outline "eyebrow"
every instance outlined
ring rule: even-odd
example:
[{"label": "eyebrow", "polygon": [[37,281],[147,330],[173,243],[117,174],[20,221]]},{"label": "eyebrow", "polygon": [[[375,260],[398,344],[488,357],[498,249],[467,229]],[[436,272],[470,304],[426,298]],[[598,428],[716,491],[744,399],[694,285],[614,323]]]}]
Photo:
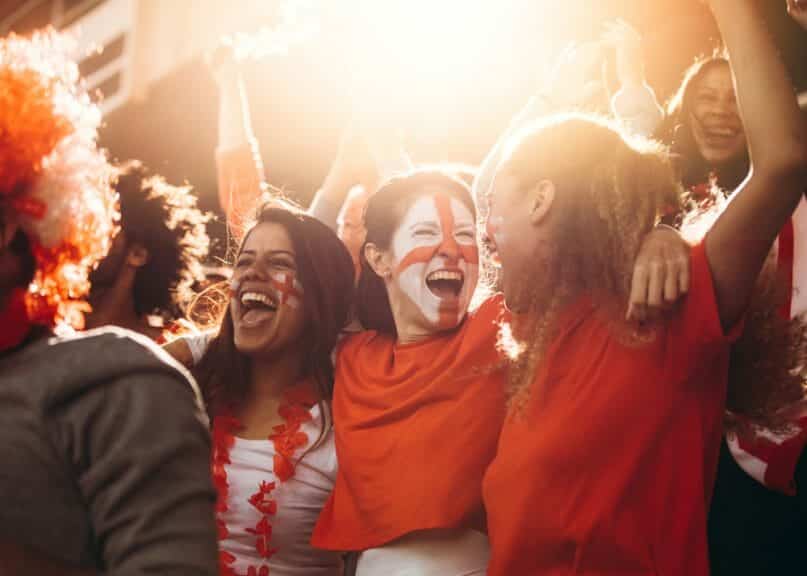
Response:
[{"label": "eyebrow", "polygon": [[[292,258],[296,257],[294,253],[286,250],[270,250],[263,255],[267,256],[286,255]],[[238,256],[249,255],[255,257],[257,254],[257,252],[253,250],[243,250]]]},{"label": "eyebrow", "polygon": [[440,228],[440,223],[433,220],[429,220],[425,221],[421,220],[421,221],[416,222],[409,226],[409,231],[419,227],[424,227],[424,226],[436,228]]}]

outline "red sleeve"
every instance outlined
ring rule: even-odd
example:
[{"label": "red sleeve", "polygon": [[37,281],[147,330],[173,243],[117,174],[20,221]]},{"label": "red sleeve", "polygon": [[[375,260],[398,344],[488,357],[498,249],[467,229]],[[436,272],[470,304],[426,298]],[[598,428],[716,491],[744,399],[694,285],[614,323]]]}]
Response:
[{"label": "red sleeve", "polygon": [[264,171],[256,140],[252,139],[242,145],[234,148],[216,150],[216,157],[219,203],[236,237],[240,237],[246,220],[253,214],[257,202],[261,195],[264,181]]},{"label": "red sleeve", "polygon": [[743,333],[744,321],[740,321],[727,332],[723,330],[720,319],[711,272],[705,250],[705,244],[701,242],[692,248],[690,258],[690,291],[676,319],[678,324],[677,329],[681,331],[688,343],[705,345],[716,344],[729,344],[737,340]]},{"label": "red sleeve", "polygon": [[677,313],[671,318],[668,333],[668,347],[670,366],[677,371],[683,370],[681,377],[688,377],[692,371],[705,363],[714,361],[716,354],[727,351],[728,347],[743,333],[744,321],[740,321],[727,332],[722,329],[711,273],[703,242],[692,248],[690,256],[690,290]]}]

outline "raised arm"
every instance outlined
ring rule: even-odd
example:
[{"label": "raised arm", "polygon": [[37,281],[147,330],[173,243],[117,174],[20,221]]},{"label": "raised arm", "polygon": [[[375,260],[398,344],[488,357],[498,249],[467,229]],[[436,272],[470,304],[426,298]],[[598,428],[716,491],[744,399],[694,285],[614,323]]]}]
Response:
[{"label": "raised arm", "polygon": [[787,10],[793,20],[806,30],[807,30],[807,1],[803,0],[786,0]]},{"label": "raised arm", "polygon": [[358,185],[375,188],[380,178],[371,156],[365,139],[351,122],[341,136],[336,155],[322,185],[315,195],[309,208],[309,213],[337,232],[337,218],[352,188]]},{"label": "raised arm", "polygon": [[412,166],[410,159],[401,146],[400,139],[378,127],[369,128],[363,126],[354,119],[349,124],[341,137],[336,156],[322,185],[316,194],[309,209],[309,213],[337,231],[337,219],[353,188],[360,185],[367,196],[374,193],[381,181],[397,172],[405,171]]},{"label": "raised arm", "polygon": [[241,73],[228,48],[222,47],[216,52],[211,60],[211,67],[219,89],[218,130],[218,143],[216,151],[216,159],[219,201],[228,223],[236,236],[240,236],[245,219],[249,217],[262,191],[264,179],[264,170],[258,147],[258,143],[252,132],[248,100]]},{"label": "raised arm", "polygon": [[482,162],[474,179],[472,188],[479,215],[483,218],[487,212],[486,197],[493,183],[495,173],[510,139],[531,122],[543,116],[562,110],[566,110],[581,106],[591,99],[592,94],[601,91],[599,83],[589,81],[592,71],[601,60],[601,47],[593,42],[576,47],[569,47],[561,56],[555,66],[552,78],[538,93],[533,96],[511,121],[508,127],[496,142]]},{"label": "raised arm", "polygon": [[742,185],[706,237],[705,248],[713,278],[720,317],[724,328],[730,328],[740,319],[747,304],[757,276],[775,238],[797,205],[807,183],[807,134],[787,72],[752,0],[708,0],[731,57],[739,105],[746,132],[752,167],[750,176]]},{"label": "raised arm", "polygon": [[633,133],[648,137],[654,133],[663,119],[663,111],[657,100],[655,93],[646,81],[641,35],[625,21],[619,20],[608,24],[602,41],[614,46],[616,53],[617,74],[620,86],[610,101],[612,113]]}]

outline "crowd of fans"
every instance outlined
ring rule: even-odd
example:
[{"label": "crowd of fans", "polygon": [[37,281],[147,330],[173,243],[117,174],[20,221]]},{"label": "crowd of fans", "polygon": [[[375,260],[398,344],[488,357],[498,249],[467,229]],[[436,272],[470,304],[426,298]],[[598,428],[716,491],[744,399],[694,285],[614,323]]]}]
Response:
[{"label": "crowd of fans", "polygon": [[[646,80],[641,35],[624,22],[611,23],[600,40],[564,52],[548,81],[515,117],[479,166],[414,165],[396,135],[355,120],[347,127],[330,171],[307,210],[293,203],[267,181],[238,65],[226,46],[211,60],[219,95],[218,196],[235,248],[228,266],[208,261],[207,221],[190,186],[173,186],[135,160],[114,160],[96,142],[100,115],[83,88],[67,39],[51,30],[0,39],[0,460],[0,575],[213,574],[245,576],[296,575],[789,574],[807,569],[807,258],[807,121],[777,50],[752,0],[708,0],[725,46],[688,68],[676,93],[663,106]],[[615,46],[620,89],[609,97],[591,78],[606,45]],[[807,31],[807,2],[786,0],[787,12]]]}]

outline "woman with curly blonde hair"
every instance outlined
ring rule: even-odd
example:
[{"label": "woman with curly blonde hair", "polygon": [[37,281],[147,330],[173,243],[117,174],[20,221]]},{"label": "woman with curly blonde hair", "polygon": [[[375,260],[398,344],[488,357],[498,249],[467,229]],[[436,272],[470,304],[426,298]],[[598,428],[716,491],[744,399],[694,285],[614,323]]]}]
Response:
[{"label": "woman with curly blonde hair", "polygon": [[632,142],[603,121],[577,115],[557,117],[532,128],[510,149],[497,173],[487,226],[501,262],[504,299],[515,316],[510,324],[515,361],[511,375],[513,395],[496,456],[486,475],[484,490],[491,544],[490,574],[642,573],[709,574],[705,520],[719,451],[728,369],[729,344],[740,334],[745,309],[774,238],[799,201],[807,181],[807,136],[784,68],[750,1],[710,0],[733,61],[754,171],[702,240],[691,251],[689,295],[665,322],[635,327],[623,321],[630,295],[628,266],[637,250],[637,240],[663,216],[666,200],[678,190],[674,174],[656,148]]}]

